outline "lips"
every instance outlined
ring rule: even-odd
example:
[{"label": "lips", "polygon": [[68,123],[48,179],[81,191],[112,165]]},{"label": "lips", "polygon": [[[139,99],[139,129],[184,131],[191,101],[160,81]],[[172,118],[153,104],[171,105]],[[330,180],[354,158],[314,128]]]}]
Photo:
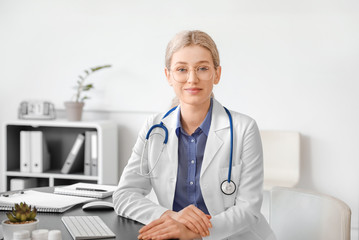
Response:
[{"label": "lips", "polygon": [[195,94],[199,93],[202,89],[200,88],[186,88],[185,91],[191,94]]}]

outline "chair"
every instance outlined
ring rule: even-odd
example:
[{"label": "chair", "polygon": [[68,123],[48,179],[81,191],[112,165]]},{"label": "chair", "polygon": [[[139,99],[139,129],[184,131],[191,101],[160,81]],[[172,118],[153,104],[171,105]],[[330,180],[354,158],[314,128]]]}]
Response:
[{"label": "chair", "polygon": [[298,132],[288,131],[279,131],[261,130],[260,132],[262,141],[263,149],[264,179],[264,183],[263,186],[264,190],[269,190],[275,186],[292,187],[296,185],[299,180],[300,168],[300,135]]},{"label": "chair", "polygon": [[351,211],[349,207],[342,201],[330,196],[301,189],[280,187],[274,187],[271,191],[271,198],[269,222],[278,240],[350,240],[350,227]]}]

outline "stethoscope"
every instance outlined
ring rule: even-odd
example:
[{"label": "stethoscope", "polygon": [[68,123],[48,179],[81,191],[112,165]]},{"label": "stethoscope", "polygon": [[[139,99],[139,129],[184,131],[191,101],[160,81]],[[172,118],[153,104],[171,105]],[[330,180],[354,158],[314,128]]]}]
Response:
[{"label": "stethoscope", "polygon": [[[151,127],[148,131],[146,135],[143,150],[141,155],[140,166],[140,175],[147,177],[152,173],[156,166],[159,161],[159,160],[164,148],[168,141],[168,130],[161,120],[160,124],[156,124]],[[159,128],[163,129],[165,133],[165,137],[159,154],[154,165],[151,170],[147,173],[143,173],[143,156],[149,140],[151,133],[155,128]],[[225,110],[228,116],[230,125],[230,156],[229,163],[228,178],[222,182],[220,187],[222,192],[226,195],[230,195],[234,193],[236,191],[236,187],[235,183],[231,180],[232,162],[233,150],[233,126],[232,117],[228,109],[224,107]],[[162,120],[165,118],[177,108],[177,106],[168,111],[162,118]]]}]

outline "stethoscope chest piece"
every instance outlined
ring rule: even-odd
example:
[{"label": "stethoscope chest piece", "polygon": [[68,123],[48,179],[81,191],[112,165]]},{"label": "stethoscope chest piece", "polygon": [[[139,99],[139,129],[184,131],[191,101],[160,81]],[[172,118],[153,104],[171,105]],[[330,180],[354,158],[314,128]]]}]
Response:
[{"label": "stethoscope chest piece", "polygon": [[224,180],[221,185],[221,190],[225,195],[229,195],[233,194],[236,190],[236,186],[234,182],[231,179],[228,183],[228,180]]}]

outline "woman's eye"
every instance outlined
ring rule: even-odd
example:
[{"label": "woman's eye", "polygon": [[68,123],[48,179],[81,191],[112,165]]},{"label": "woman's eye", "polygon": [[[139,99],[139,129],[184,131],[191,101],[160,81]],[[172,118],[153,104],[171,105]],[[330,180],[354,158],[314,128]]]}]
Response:
[{"label": "woman's eye", "polygon": [[198,71],[203,72],[210,70],[209,69],[209,67],[203,66],[204,67],[200,67],[199,66]]},{"label": "woman's eye", "polygon": [[177,71],[181,73],[186,73],[187,71],[187,69],[183,68],[178,68]]}]

